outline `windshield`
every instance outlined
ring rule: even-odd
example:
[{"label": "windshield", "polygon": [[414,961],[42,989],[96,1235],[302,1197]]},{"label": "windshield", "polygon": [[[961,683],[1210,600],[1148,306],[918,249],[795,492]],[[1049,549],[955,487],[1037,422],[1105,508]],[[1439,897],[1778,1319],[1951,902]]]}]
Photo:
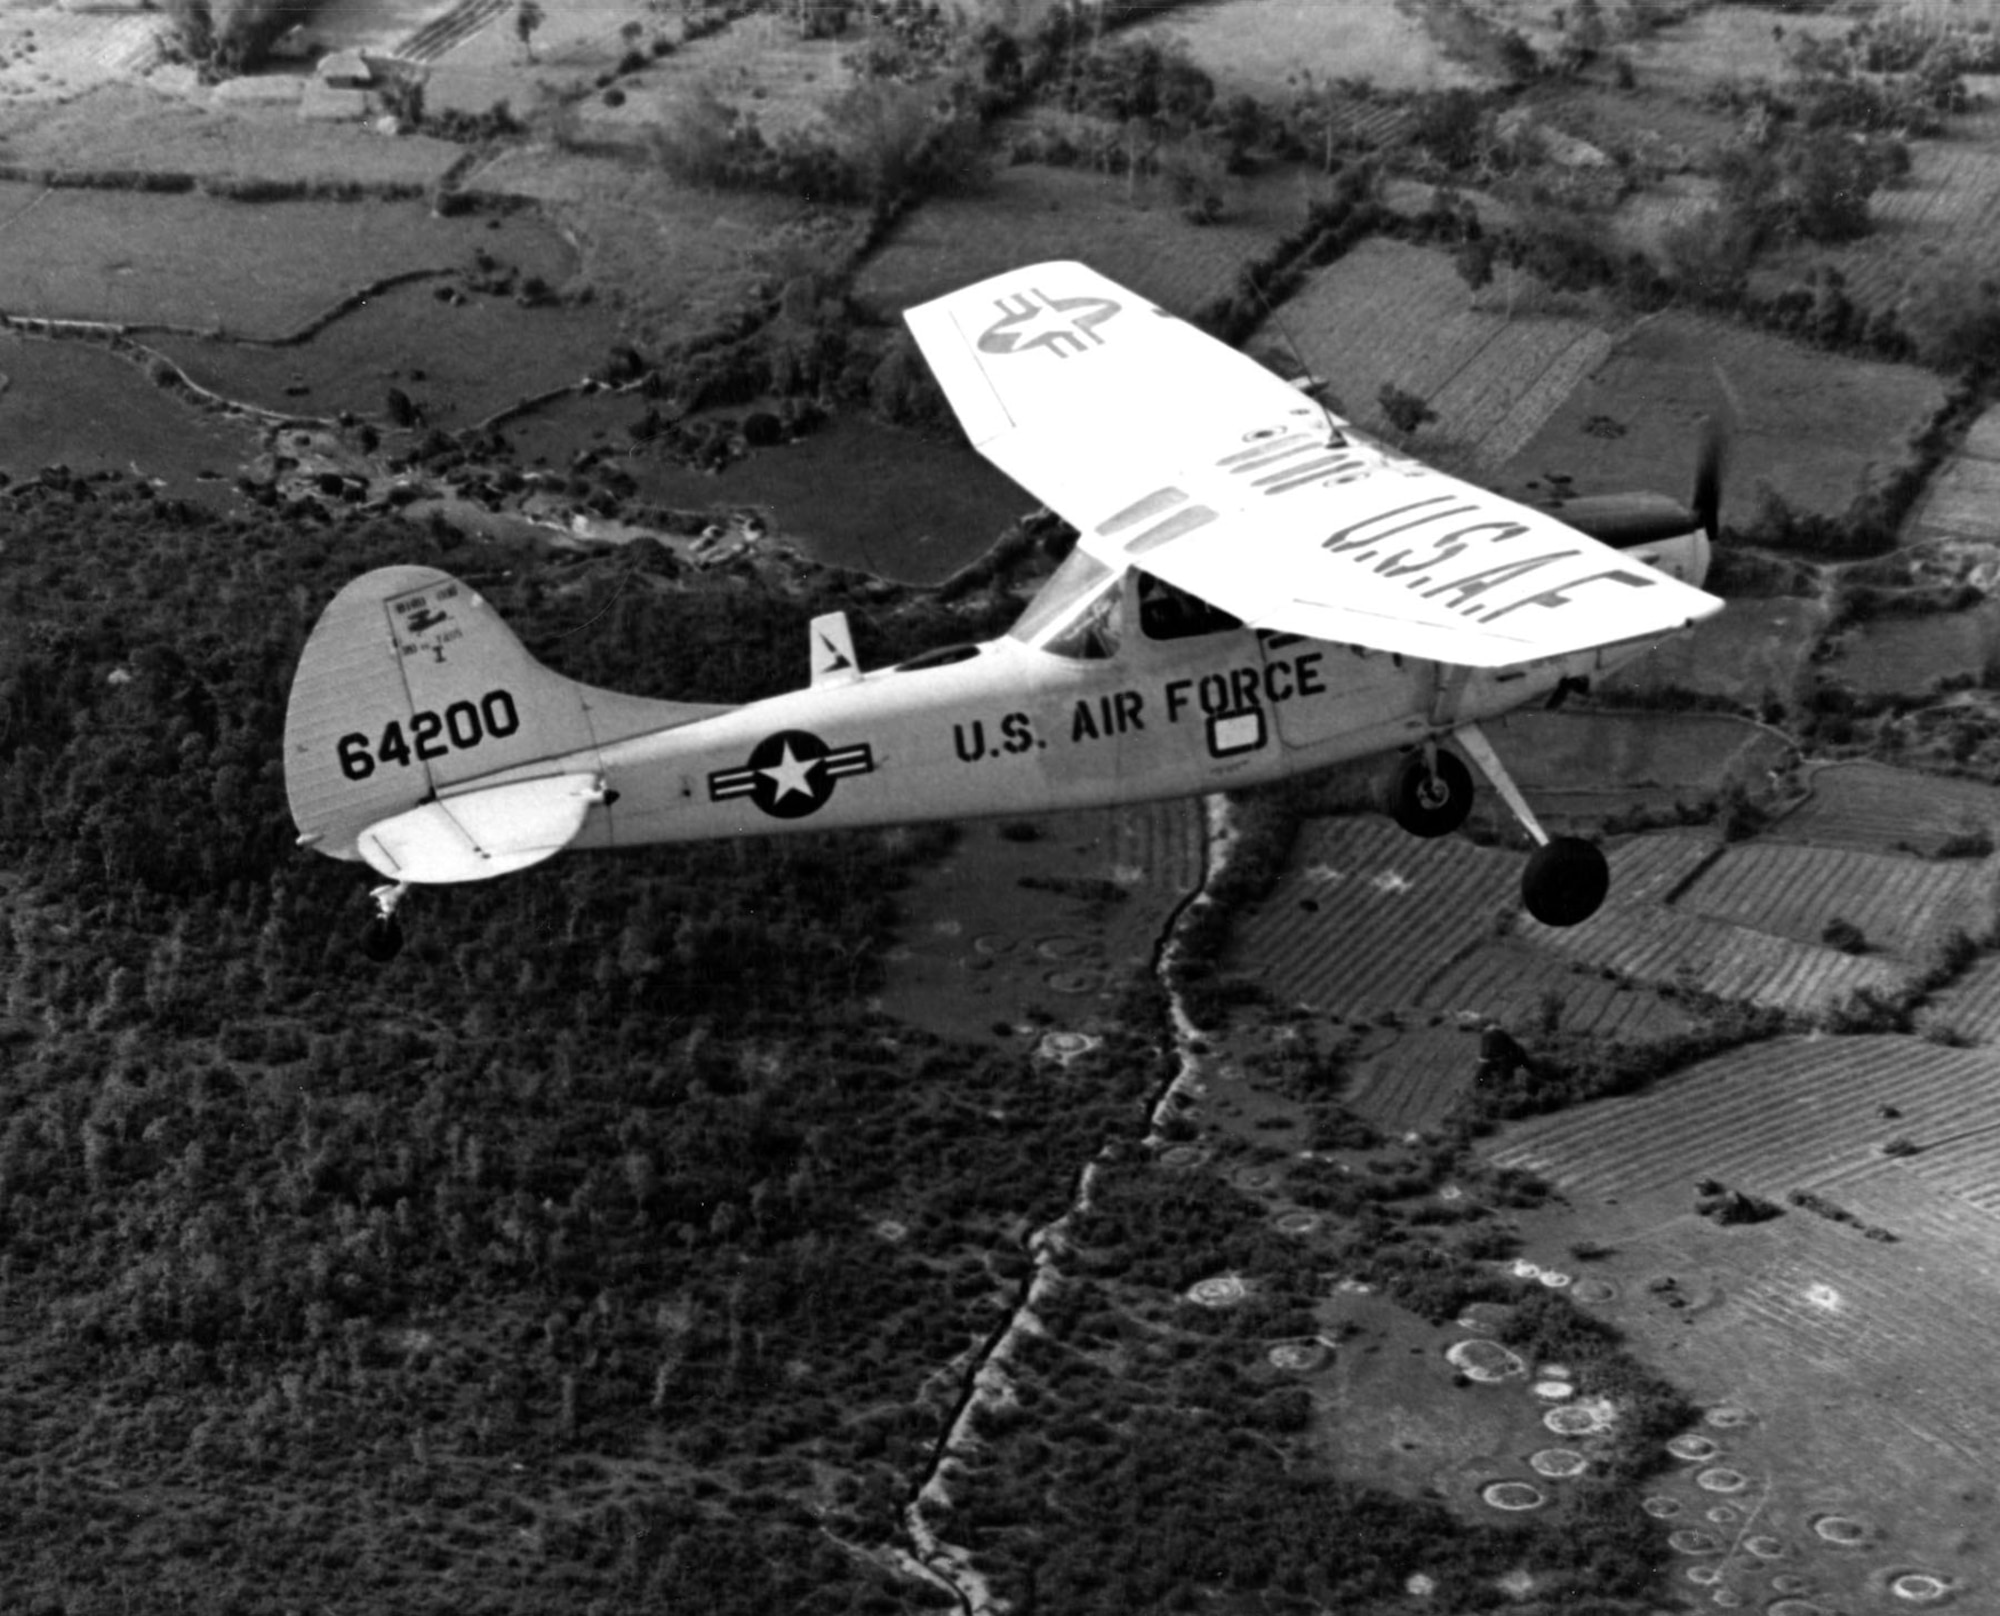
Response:
[{"label": "windshield", "polygon": [[1119,578],[1107,565],[1076,549],[1042,587],[1009,636],[1057,655],[1087,659],[1109,658],[1118,646]]}]

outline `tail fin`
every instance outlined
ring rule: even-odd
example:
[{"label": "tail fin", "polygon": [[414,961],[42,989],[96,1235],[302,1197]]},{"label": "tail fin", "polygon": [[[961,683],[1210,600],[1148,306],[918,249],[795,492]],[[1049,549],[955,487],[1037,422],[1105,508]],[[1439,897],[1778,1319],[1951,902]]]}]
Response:
[{"label": "tail fin", "polygon": [[647,700],[591,689],[537,664],[495,612],[469,587],[433,568],[403,566],[378,569],[352,581],[327,606],[308,641],[292,683],[284,740],[286,786],[301,843],[338,859],[366,858],[360,837],[371,827],[508,770],[514,779],[533,778],[540,763],[551,776],[593,769],[595,750],[618,739],[693,721],[727,709]]}]

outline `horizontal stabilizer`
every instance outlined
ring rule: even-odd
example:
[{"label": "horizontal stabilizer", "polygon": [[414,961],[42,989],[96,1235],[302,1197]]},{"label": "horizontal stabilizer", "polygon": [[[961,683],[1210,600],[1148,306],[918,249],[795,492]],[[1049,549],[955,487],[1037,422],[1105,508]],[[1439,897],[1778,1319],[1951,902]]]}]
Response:
[{"label": "horizontal stabilizer", "polygon": [[367,827],[357,838],[358,851],[372,869],[397,882],[427,884],[459,883],[491,878],[533,866],[562,850],[578,834],[591,807],[604,799],[600,780],[590,774],[567,774],[471,791],[427,803]]}]

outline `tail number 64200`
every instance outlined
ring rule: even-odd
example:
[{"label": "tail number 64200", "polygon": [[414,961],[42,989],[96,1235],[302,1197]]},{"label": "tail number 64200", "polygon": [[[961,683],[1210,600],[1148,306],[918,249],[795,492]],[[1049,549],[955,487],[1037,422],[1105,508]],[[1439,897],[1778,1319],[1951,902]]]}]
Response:
[{"label": "tail number 64200", "polygon": [[445,757],[451,751],[475,748],[488,738],[501,739],[514,735],[520,724],[514,697],[506,689],[494,689],[475,702],[455,701],[441,715],[432,711],[417,711],[410,717],[407,737],[401,720],[390,720],[371,749],[370,739],[364,732],[349,732],[335,743],[340,766],[347,779],[358,781],[371,777],[379,764],[406,767],[413,761],[431,761]]}]

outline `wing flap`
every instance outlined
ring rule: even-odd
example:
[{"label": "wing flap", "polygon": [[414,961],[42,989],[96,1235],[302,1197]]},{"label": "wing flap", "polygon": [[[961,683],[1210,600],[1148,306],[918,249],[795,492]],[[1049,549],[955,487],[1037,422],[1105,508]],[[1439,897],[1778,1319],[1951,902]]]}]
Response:
[{"label": "wing flap", "polygon": [[371,867],[392,880],[425,884],[457,883],[489,879],[538,864],[565,848],[578,834],[591,807],[603,798],[599,780],[591,774],[565,774],[466,792],[435,800],[370,825],[357,837],[358,852]]}]

